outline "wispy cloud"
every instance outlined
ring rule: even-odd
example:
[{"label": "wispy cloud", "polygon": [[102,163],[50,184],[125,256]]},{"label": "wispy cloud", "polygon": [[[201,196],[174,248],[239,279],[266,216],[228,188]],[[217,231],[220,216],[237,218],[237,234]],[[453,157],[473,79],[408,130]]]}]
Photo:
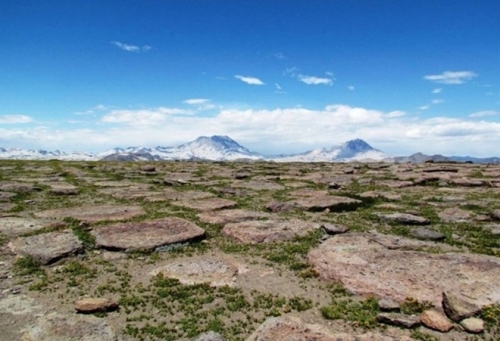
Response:
[{"label": "wispy cloud", "polygon": [[194,99],[189,99],[182,102],[197,107],[197,110],[210,110],[216,108],[216,107],[209,99],[201,98],[192,98]]},{"label": "wispy cloud", "polygon": [[473,78],[477,77],[477,74],[471,71],[446,71],[441,74],[435,75],[428,75],[424,76],[424,79],[434,82],[438,83],[447,84],[463,84],[467,81],[471,80]]},{"label": "wispy cloud", "polygon": [[127,110],[114,110],[102,117],[101,121],[107,123],[119,123],[142,126],[154,126],[166,122],[168,117],[174,115],[189,115],[193,114],[193,111],[176,108],[170,108],[160,107],[155,109]]},{"label": "wispy cloud", "polygon": [[438,94],[442,92],[443,89],[441,88],[435,88],[437,89],[433,89],[432,93],[434,94]]},{"label": "wispy cloud", "polygon": [[142,52],[146,52],[150,50],[151,50],[151,46],[147,45],[142,46],[131,45],[123,43],[116,41],[111,41],[110,43],[115,46],[125,51],[138,53]]},{"label": "wispy cloud", "polygon": [[351,85],[351,86],[346,87],[348,88],[348,90],[353,91],[355,90],[355,87]]},{"label": "wispy cloud", "polygon": [[273,57],[277,59],[282,60],[286,59],[286,56],[282,53],[281,52],[277,52],[277,53],[272,54]]},{"label": "wispy cloud", "polygon": [[245,83],[252,85],[264,85],[265,83],[258,78],[254,77],[246,76],[237,75],[233,76],[237,79],[238,79]]},{"label": "wispy cloud", "polygon": [[26,115],[0,115],[0,124],[20,124],[29,123],[33,121],[31,117]]},{"label": "wispy cloud", "polygon": [[332,78],[328,78],[312,76],[302,75],[298,75],[298,79],[302,82],[309,85],[331,85],[333,84],[333,80]]},{"label": "wispy cloud", "polygon": [[473,118],[482,117],[492,116],[496,116],[500,115],[500,112],[496,111],[492,111],[491,110],[487,111],[481,111],[470,114],[469,117]]},{"label": "wispy cloud", "polygon": [[76,115],[80,116],[91,115],[97,112],[98,111],[102,111],[110,109],[106,106],[102,104],[99,104],[85,111],[77,112],[73,113]]},{"label": "wispy cloud", "polygon": [[441,104],[445,102],[445,100],[441,99],[435,99],[430,102],[434,105]]}]

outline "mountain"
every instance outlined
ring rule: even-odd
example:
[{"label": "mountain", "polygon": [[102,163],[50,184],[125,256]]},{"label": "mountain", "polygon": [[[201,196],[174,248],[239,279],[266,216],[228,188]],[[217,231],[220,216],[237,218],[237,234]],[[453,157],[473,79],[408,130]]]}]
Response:
[{"label": "mountain", "polygon": [[396,162],[402,163],[409,162],[414,163],[435,162],[447,162],[451,161],[451,159],[442,155],[438,154],[432,155],[427,155],[419,152],[409,156],[405,156],[395,157],[392,159]]},{"label": "mountain", "polygon": [[83,152],[76,152],[68,153],[57,150],[56,151],[36,150],[29,149],[9,148],[0,148],[0,159],[6,159],[29,160],[47,160],[54,159],[70,161],[77,161],[75,160],[84,161],[97,160],[98,158],[95,154]]},{"label": "mountain", "polygon": [[453,156],[449,157],[437,154],[432,156],[419,153],[407,156],[392,157],[379,150],[374,148],[361,139],[350,140],[340,145],[327,148],[321,148],[297,154],[287,155],[264,156],[245,148],[229,137],[216,135],[210,137],[202,136],[193,141],[173,147],[166,147],[158,146],[153,148],[139,147],[115,148],[99,153],[74,152],[68,153],[60,151],[32,150],[13,148],[0,148],[0,159],[48,160],[53,159],[73,161],[148,161],[181,160],[231,161],[240,160],[257,160],[281,162],[349,162],[354,161],[375,162],[379,161],[390,162],[410,162],[414,163],[433,162],[463,162],[486,163],[500,163],[500,158],[496,157],[488,158],[481,158]]},{"label": "mountain", "polygon": [[104,154],[101,160],[139,161],[140,160],[209,160],[213,161],[248,160],[259,160],[264,158],[260,154],[252,152],[227,136],[216,136],[208,137],[202,136],[193,141],[173,147],[163,147],[159,146],[154,148],[132,147],[124,149],[115,149]]},{"label": "mountain", "polygon": [[500,163],[500,157],[480,158],[473,157],[467,156],[450,156],[449,158],[454,161],[463,162],[483,163]]},{"label": "mountain", "polygon": [[325,148],[317,149],[303,153],[273,157],[272,160],[279,162],[334,162],[357,161],[381,161],[389,158],[389,156],[381,151],[372,147],[367,143],[359,138],[345,142],[339,146],[334,146],[330,148]]}]

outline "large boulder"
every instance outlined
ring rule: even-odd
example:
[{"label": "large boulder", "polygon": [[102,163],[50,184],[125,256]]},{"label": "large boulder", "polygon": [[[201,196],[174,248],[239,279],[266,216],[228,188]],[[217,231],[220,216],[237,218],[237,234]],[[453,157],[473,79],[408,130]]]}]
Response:
[{"label": "large boulder", "polygon": [[402,303],[407,298],[412,297],[420,301],[429,301],[437,307],[441,307],[441,298],[443,290],[462,293],[480,307],[500,303],[500,287],[490,284],[500,282],[500,259],[492,256],[451,252],[447,253],[431,253],[419,250],[427,248],[439,249],[441,244],[366,233],[351,233],[330,238],[309,253],[308,259],[323,279],[340,282],[349,290],[357,294],[374,296],[382,298],[390,298]]}]

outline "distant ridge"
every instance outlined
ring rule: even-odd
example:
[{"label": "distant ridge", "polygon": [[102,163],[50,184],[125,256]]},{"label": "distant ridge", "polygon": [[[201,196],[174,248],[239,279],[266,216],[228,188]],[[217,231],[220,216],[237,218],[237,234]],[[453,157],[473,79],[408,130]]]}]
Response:
[{"label": "distant ridge", "polygon": [[74,161],[156,161],[173,160],[228,161],[257,161],[294,162],[351,162],[355,161],[366,162],[409,162],[413,163],[434,162],[463,162],[486,163],[500,163],[500,157],[481,158],[453,156],[449,157],[441,155],[428,155],[417,153],[407,156],[392,157],[379,150],[374,148],[362,139],[354,139],[333,147],[316,149],[301,153],[286,155],[267,156],[251,151],[227,136],[216,135],[212,136],[201,136],[194,140],[177,146],[169,147],[158,146],[153,148],[141,147],[114,148],[105,152],[97,153],[77,152],[67,153],[58,150],[54,151],[10,148],[0,148],[0,159],[27,160],[48,160],[52,159]]}]

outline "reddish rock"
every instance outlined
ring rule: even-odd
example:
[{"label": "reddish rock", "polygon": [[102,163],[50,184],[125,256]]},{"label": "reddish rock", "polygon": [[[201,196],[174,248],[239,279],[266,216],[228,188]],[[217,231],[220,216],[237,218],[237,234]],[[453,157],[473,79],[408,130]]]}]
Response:
[{"label": "reddish rock", "polygon": [[15,253],[22,256],[30,256],[43,265],[52,263],[62,258],[76,254],[83,250],[83,245],[72,232],[51,232],[22,238],[18,238],[12,241],[8,244],[11,250]]},{"label": "reddish rock", "polygon": [[327,209],[333,212],[340,211],[346,211],[355,209],[363,203],[359,200],[345,197],[335,196],[326,196],[317,196],[299,199],[294,201],[294,204],[301,208],[305,210],[312,211],[323,211]]},{"label": "reddish rock", "polygon": [[[500,287],[490,284],[500,282],[500,259],[492,256],[462,253],[431,253],[417,250],[441,248],[440,244],[414,240],[410,240],[406,238],[367,233],[351,233],[333,236],[308,253],[308,260],[323,279],[342,283],[349,290],[357,294],[393,299],[401,303],[409,296],[421,301],[430,301],[437,307],[441,306],[442,290],[466,293],[475,306],[479,307],[500,303]],[[449,250],[449,246],[443,245],[442,251]]]},{"label": "reddish rock", "polygon": [[39,212],[35,212],[35,216],[42,218],[58,218],[71,217],[86,222],[92,223],[102,221],[113,221],[129,219],[147,214],[146,213],[143,208],[139,206],[102,205],[100,206],[80,206],[56,209]]},{"label": "reddish rock", "polygon": [[445,315],[438,311],[433,309],[431,309],[423,312],[420,317],[422,324],[431,329],[436,330],[442,332],[446,332],[450,331],[453,327],[453,325],[449,319]]},{"label": "reddish rock", "polygon": [[309,324],[296,317],[286,316],[288,317],[269,318],[262,324],[256,330],[246,341],[276,341],[280,340],[287,341],[336,341],[412,341],[410,337],[406,336],[400,331],[391,331],[393,335],[389,335],[375,332],[370,332],[362,334],[353,332],[349,333],[335,332],[325,326],[317,324]]},{"label": "reddish rock", "polygon": [[223,235],[233,238],[240,242],[253,244],[260,243],[268,243],[272,242],[290,240],[297,236],[303,236],[314,230],[320,228],[319,224],[300,220],[298,219],[292,219],[281,221],[270,220],[262,221],[260,220],[226,224],[222,231]]},{"label": "reddish rock", "polygon": [[99,247],[112,250],[152,250],[158,247],[170,244],[180,243],[203,237],[205,233],[205,231],[193,223],[183,219],[171,217],[162,219],[139,222],[122,223],[99,227],[91,232],[96,237],[96,246]]},{"label": "reddish rock", "polygon": [[185,207],[197,210],[202,212],[211,211],[230,208],[234,208],[237,204],[235,201],[219,198],[211,198],[213,199],[200,200],[178,201],[172,201],[172,205]]},{"label": "reddish rock", "polygon": [[254,211],[238,209],[228,209],[230,210],[225,210],[208,212],[200,213],[196,216],[203,222],[213,224],[220,224],[224,225],[228,223],[233,223],[251,220],[264,219],[271,217],[269,213],[258,211]]},{"label": "reddish rock", "polygon": [[105,312],[115,310],[118,308],[119,304],[115,301],[105,298],[85,298],[75,302],[75,308],[78,312],[82,313],[86,313]]}]

